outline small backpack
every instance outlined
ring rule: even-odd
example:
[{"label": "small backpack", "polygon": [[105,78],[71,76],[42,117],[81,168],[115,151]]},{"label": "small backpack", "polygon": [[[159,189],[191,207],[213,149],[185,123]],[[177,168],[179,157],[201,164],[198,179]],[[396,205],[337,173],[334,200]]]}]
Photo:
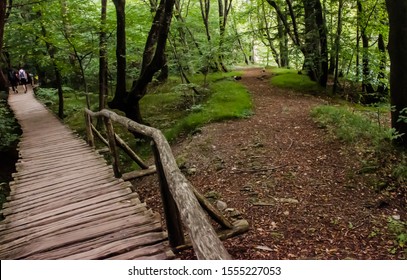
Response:
[{"label": "small backpack", "polygon": [[20,70],[19,73],[19,78],[21,79],[25,79],[26,77],[25,78],[25,74],[24,70]]}]

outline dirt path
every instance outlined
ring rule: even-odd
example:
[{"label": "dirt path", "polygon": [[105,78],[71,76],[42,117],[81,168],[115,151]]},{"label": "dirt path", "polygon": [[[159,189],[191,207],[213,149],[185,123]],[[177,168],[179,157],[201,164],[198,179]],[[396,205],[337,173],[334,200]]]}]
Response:
[{"label": "dirt path", "polygon": [[[251,228],[248,233],[225,241],[225,246],[234,259],[396,259],[402,256],[401,250],[391,253],[394,248],[393,237],[387,234],[388,217],[395,214],[401,215],[405,220],[405,209],[400,209],[376,193],[362,176],[354,172],[360,168],[358,159],[353,155],[357,151],[345,150],[341,143],[327,139],[324,130],[319,129],[310,117],[310,108],[328,103],[321,99],[271,87],[268,81],[270,77],[259,69],[246,70],[241,81],[253,95],[254,115],[247,119],[211,124],[203,128],[202,132],[173,147],[175,156],[184,164],[185,169],[191,174],[187,177],[202,193],[215,192],[228,207],[238,210],[244,218],[249,221]],[[146,192],[149,203],[157,199],[156,195]],[[193,258],[192,252],[184,252],[181,258]]]}]

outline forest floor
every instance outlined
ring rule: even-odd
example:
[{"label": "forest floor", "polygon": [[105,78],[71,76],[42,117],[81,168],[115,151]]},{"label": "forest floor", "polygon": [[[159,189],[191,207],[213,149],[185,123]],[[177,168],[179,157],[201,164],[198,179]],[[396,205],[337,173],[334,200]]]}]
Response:
[{"label": "forest floor", "polygon": [[[253,96],[254,113],[250,118],[210,124],[202,128],[199,132],[172,146],[176,158],[181,161],[191,183],[203,194],[211,194],[227,204],[228,210],[234,209],[251,224],[248,232],[224,241],[224,245],[233,258],[246,260],[261,259],[402,259],[406,257],[404,250],[395,243],[396,238],[391,229],[390,216],[403,221],[407,220],[407,213],[404,199],[391,192],[377,192],[372,186],[372,177],[361,172],[362,164],[356,148],[332,139],[310,118],[310,108],[330,102],[321,98],[271,86],[269,81],[270,75],[260,69],[247,69],[241,80]],[[161,212],[158,202],[160,198],[157,190],[151,188],[151,180],[156,180],[154,175],[133,183],[148,205]],[[193,250],[186,250],[179,254],[180,259],[194,259]]]}]

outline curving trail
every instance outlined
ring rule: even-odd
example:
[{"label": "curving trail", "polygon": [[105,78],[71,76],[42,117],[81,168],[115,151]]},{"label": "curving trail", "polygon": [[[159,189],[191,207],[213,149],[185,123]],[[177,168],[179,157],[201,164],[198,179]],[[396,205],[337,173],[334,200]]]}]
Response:
[{"label": "curving trail", "polygon": [[[203,128],[201,133],[177,145],[174,149],[177,156],[187,160],[186,166],[198,171],[188,179],[203,193],[215,191],[228,206],[241,212],[242,216],[250,222],[251,230],[244,235],[225,241],[226,248],[236,259],[395,259],[402,258],[402,249],[392,254],[394,236],[390,236],[386,230],[388,217],[397,213],[406,219],[406,211],[397,202],[376,193],[371,186],[371,179],[361,174],[357,174],[361,164],[356,155],[358,151],[348,147],[337,141],[330,140],[324,130],[318,128],[310,116],[310,109],[319,105],[327,104],[328,101],[313,96],[276,88],[269,84],[270,75],[260,69],[246,69],[241,81],[248,89],[252,95],[255,109],[253,116],[247,119],[211,124]],[[192,253],[184,252],[182,258],[193,258]]]}]

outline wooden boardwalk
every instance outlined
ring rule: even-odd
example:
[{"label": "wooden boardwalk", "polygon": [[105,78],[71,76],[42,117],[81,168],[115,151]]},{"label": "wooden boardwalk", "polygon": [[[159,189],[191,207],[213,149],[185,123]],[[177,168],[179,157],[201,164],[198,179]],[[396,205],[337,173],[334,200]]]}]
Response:
[{"label": "wooden boardwalk", "polygon": [[11,185],[11,194],[3,208],[5,220],[0,223],[0,259],[170,259],[175,257],[168,244],[166,235],[163,231],[160,216],[150,210],[140,201],[137,193],[131,191],[129,183],[115,178],[111,167],[107,165],[102,156],[90,148],[85,141],[80,139],[34,98],[31,90],[27,93],[10,94],[9,103],[22,128],[23,133],[19,147],[20,160],[17,164],[17,172]]}]

